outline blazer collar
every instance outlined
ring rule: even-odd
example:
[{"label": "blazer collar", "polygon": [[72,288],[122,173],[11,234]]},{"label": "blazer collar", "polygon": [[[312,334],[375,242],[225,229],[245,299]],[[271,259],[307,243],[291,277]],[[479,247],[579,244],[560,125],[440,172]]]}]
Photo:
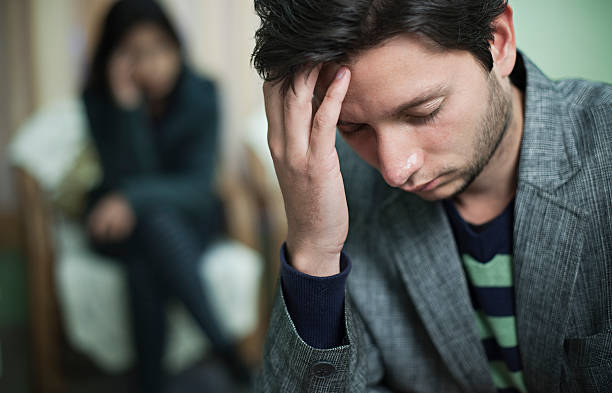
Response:
[{"label": "blazer collar", "polygon": [[518,176],[519,183],[528,183],[540,189],[547,190],[555,190],[564,184],[578,172],[581,166],[572,127],[562,106],[563,98],[552,81],[547,78],[526,56],[517,52],[517,67],[524,68],[526,75],[526,85],[524,109],[524,121],[523,134],[520,150]]}]

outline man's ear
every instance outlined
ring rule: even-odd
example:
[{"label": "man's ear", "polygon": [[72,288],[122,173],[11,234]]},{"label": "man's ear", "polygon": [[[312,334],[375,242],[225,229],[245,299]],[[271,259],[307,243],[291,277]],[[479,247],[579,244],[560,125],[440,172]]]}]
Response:
[{"label": "man's ear", "polygon": [[503,13],[494,19],[493,24],[493,40],[490,44],[490,48],[494,64],[494,69],[498,74],[502,78],[509,76],[514,67],[516,59],[516,45],[513,21],[513,10],[508,4]]}]

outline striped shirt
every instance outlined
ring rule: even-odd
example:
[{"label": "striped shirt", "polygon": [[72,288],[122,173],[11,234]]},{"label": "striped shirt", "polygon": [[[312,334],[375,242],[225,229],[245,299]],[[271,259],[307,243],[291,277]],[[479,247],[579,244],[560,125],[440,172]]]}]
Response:
[{"label": "striped shirt", "polygon": [[500,215],[486,224],[477,226],[469,224],[462,219],[452,202],[445,201],[444,206],[451,225],[457,246],[467,278],[471,300],[474,308],[477,328],[488,360],[493,381],[499,393],[526,393],[516,331],[512,252],[512,243],[514,200],[510,203]]}]

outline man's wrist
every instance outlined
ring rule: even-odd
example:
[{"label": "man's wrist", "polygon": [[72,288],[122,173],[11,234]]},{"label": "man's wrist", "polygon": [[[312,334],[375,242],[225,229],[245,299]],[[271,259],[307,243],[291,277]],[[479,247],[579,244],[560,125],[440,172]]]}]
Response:
[{"label": "man's wrist", "polygon": [[281,285],[286,307],[300,337],[309,345],[319,349],[325,349],[337,347],[344,344],[346,336],[344,318],[344,297],[346,280],[351,269],[349,257],[342,252],[340,260],[340,273],[332,276],[320,277],[311,276],[299,271],[289,264],[287,258],[287,248],[285,243],[280,252],[281,266],[280,272],[281,278]]},{"label": "man's wrist", "polygon": [[341,251],[335,252],[322,252],[314,250],[299,250],[293,251],[287,242],[286,253],[289,264],[297,270],[308,275],[318,277],[326,277],[335,275],[340,273],[340,263]]}]

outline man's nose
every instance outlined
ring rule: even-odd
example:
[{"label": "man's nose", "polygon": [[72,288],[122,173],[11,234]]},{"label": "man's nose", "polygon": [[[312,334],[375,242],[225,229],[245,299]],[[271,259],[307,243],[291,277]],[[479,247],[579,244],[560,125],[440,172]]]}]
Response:
[{"label": "man's nose", "polygon": [[422,150],[417,147],[412,143],[404,138],[387,138],[383,136],[378,138],[378,156],[379,170],[387,183],[393,187],[399,187],[405,184],[415,172],[419,170],[423,165],[424,157]]}]

